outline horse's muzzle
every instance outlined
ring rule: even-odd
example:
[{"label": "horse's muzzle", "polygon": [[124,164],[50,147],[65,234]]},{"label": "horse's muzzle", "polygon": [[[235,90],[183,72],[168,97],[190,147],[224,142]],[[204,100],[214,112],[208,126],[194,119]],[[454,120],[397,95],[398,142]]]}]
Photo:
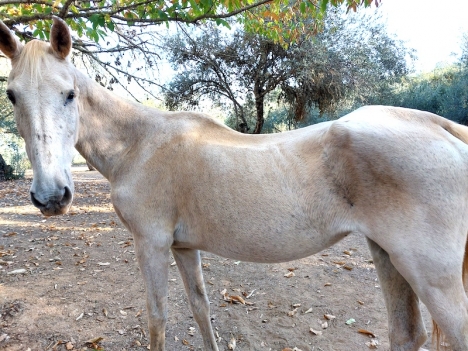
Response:
[{"label": "horse's muzzle", "polygon": [[64,214],[68,212],[70,206],[73,199],[73,195],[72,192],[68,186],[66,186],[61,190],[59,195],[50,196],[47,201],[39,201],[37,198],[35,193],[31,191],[30,194],[32,203],[36,207],[46,216],[52,216]]}]

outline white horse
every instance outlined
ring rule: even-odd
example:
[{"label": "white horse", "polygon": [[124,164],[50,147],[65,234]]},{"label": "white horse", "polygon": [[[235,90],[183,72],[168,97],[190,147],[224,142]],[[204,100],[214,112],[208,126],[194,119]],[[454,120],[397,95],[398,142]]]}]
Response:
[{"label": "white horse", "polygon": [[112,201],[119,217],[134,237],[136,252],[146,286],[151,350],[164,351],[169,257],[172,251],[183,279],[194,316],[200,328],[206,351],[218,350],[209,317],[209,305],[202,278],[199,249],[234,259],[259,262],[278,262],[302,258],[321,251],[351,233],[362,233],[368,240],[387,306],[391,350],[417,351],[427,338],[419,307],[419,299],[425,304],[453,351],[468,351],[468,302],[462,279],[468,228],[468,128],[429,113],[401,108],[381,107],[362,108],[336,121],[275,135],[245,135],[234,131],[202,114],[183,112],[164,112],[122,99],[101,87],[76,69],[68,59],[72,44],[69,30],[62,20],[54,17],[50,45],[36,40],[23,46],[4,24],[0,23],[0,49],[12,62],[7,93],[12,102],[19,132],[25,140],[34,175],[31,191],[32,202],[47,216],[66,213],[72,203],[73,189],[70,166],[74,147],[111,182]]}]

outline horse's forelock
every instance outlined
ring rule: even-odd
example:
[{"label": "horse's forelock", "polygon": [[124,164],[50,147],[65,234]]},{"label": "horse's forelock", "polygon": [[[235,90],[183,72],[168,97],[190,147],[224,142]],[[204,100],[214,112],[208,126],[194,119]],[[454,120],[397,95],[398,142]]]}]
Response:
[{"label": "horse's forelock", "polygon": [[41,78],[41,73],[40,66],[47,53],[49,48],[48,44],[38,40],[33,40],[24,46],[19,57],[16,61],[13,66],[14,70],[20,74],[24,73],[29,75],[31,79],[31,83],[36,85],[40,82]]}]

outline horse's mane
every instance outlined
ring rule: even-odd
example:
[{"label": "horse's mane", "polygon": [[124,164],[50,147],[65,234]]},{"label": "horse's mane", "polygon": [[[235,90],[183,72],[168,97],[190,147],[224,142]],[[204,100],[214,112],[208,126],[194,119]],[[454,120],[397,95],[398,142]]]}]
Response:
[{"label": "horse's mane", "polygon": [[48,51],[49,47],[47,43],[37,40],[32,40],[23,47],[19,57],[14,65],[14,69],[22,73],[28,73],[31,78],[31,83],[36,85],[40,82],[41,78],[41,70],[39,69],[40,65],[43,61],[43,59]]}]

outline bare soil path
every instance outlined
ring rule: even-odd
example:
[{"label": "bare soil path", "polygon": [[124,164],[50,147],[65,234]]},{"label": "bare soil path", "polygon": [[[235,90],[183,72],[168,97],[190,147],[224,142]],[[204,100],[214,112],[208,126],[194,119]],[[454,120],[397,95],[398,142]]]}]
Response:
[{"label": "bare soil path", "polygon": [[[44,218],[30,203],[28,195],[31,179],[11,182],[0,182],[0,350],[10,351],[63,350],[146,350],[148,344],[144,286],[135,258],[132,236],[119,221],[110,204],[110,184],[99,174],[80,167],[73,170],[76,188],[74,204],[69,214],[59,217]],[[335,246],[309,258],[282,264],[257,264],[234,261],[202,252],[204,277],[212,309],[212,321],[217,334],[220,350],[228,350],[229,341],[236,340],[236,351],[278,351],[287,350],[318,351],[355,351],[373,349],[372,342],[381,350],[388,350],[387,317],[375,269],[363,237],[350,236]],[[170,268],[169,316],[166,335],[168,351],[202,350],[202,340],[189,308],[180,276],[174,263]],[[358,330],[366,330],[375,335],[373,339]],[[229,301],[233,297],[246,304]]]}]

